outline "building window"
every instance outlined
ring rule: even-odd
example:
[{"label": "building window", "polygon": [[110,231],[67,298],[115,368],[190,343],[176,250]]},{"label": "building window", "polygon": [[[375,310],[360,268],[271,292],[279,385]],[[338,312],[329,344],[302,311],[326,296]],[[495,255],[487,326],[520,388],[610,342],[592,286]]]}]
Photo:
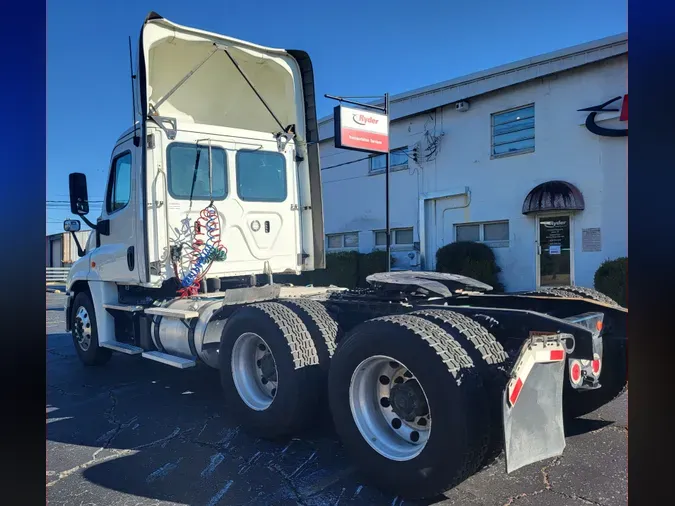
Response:
[{"label": "building window", "polygon": [[265,202],[284,202],[287,197],[286,161],[282,153],[254,150],[241,150],[237,152],[236,159],[237,192],[240,199],[244,201]]},{"label": "building window", "polygon": [[524,107],[499,113],[492,114],[492,156],[496,157],[515,154],[533,152],[535,148],[534,104]]},{"label": "building window", "polygon": [[475,223],[465,224],[459,224],[455,225],[455,242],[469,241],[474,242],[482,242],[492,247],[509,247],[509,221],[500,221],[498,222]]},{"label": "building window", "polygon": [[175,199],[182,200],[224,200],[228,193],[226,172],[227,166],[225,152],[222,148],[211,147],[211,169],[212,178],[211,187],[209,183],[209,151],[208,146],[182,143],[171,143],[167,149],[167,164],[170,195]]},{"label": "building window", "polygon": [[[407,228],[391,229],[391,245],[396,246],[413,246],[413,227]],[[386,247],[386,231],[382,230],[378,231],[375,231],[375,243],[376,247]]]},{"label": "building window", "polygon": [[[399,170],[407,168],[408,164],[408,160],[407,147],[403,147],[390,151],[390,170]],[[386,168],[386,155],[382,154],[380,154],[369,157],[369,173],[377,173],[384,172]]]},{"label": "building window", "polygon": [[106,201],[106,210],[109,215],[127,206],[130,200],[131,186],[131,175],[132,157],[129,151],[116,157],[112,164]]},{"label": "building window", "polygon": [[340,249],[357,249],[359,245],[359,237],[358,232],[351,232],[353,233],[333,234],[327,235],[327,249],[331,250]]}]

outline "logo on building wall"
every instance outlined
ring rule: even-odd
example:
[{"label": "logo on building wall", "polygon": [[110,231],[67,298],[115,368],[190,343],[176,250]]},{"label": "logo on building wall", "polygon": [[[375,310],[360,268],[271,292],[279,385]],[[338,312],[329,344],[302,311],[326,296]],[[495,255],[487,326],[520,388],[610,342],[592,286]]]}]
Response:
[{"label": "logo on building wall", "polygon": [[[628,94],[616,97],[600,105],[586,108],[578,110],[581,112],[589,112],[585,125],[589,131],[597,135],[611,137],[620,137],[628,135],[628,128],[622,129],[615,129],[602,127],[597,124],[596,119],[597,114],[603,112],[615,112],[620,111],[619,121],[624,122],[628,122]],[[620,109],[615,107],[611,108],[607,107],[623,98]]]}]

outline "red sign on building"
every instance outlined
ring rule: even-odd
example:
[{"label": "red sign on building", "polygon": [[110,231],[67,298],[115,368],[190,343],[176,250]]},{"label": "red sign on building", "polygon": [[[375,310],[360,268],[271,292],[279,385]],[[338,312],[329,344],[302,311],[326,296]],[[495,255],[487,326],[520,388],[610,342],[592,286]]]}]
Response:
[{"label": "red sign on building", "polygon": [[335,143],[335,147],[339,148],[370,152],[385,153],[389,151],[389,123],[387,115],[362,109],[345,107],[341,105],[334,108]]}]

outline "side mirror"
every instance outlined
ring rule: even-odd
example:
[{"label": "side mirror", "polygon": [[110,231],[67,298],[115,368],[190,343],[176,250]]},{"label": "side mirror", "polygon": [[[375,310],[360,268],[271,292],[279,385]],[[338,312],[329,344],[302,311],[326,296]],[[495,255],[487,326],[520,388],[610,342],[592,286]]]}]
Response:
[{"label": "side mirror", "polygon": [[80,231],[81,227],[81,222],[78,220],[65,220],[63,224],[64,231],[67,232],[75,232]]},{"label": "side mirror", "polygon": [[86,176],[82,173],[71,173],[69,176],[69,187],[71,212],[76,215],[81,216],[87,215],[89,212],[89,208]]}]

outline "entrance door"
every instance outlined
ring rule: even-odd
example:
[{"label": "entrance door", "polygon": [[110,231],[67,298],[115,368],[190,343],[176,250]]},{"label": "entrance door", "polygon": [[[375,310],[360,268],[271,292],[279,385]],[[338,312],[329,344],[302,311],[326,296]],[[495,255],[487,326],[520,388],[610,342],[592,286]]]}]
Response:
[{"label": "entrance door", "polygon": [[567,215],[559,215],[555,216],[540,216],[537,220],[537,287],[573,285],[573,250],[571,242],[571,217]]}]

